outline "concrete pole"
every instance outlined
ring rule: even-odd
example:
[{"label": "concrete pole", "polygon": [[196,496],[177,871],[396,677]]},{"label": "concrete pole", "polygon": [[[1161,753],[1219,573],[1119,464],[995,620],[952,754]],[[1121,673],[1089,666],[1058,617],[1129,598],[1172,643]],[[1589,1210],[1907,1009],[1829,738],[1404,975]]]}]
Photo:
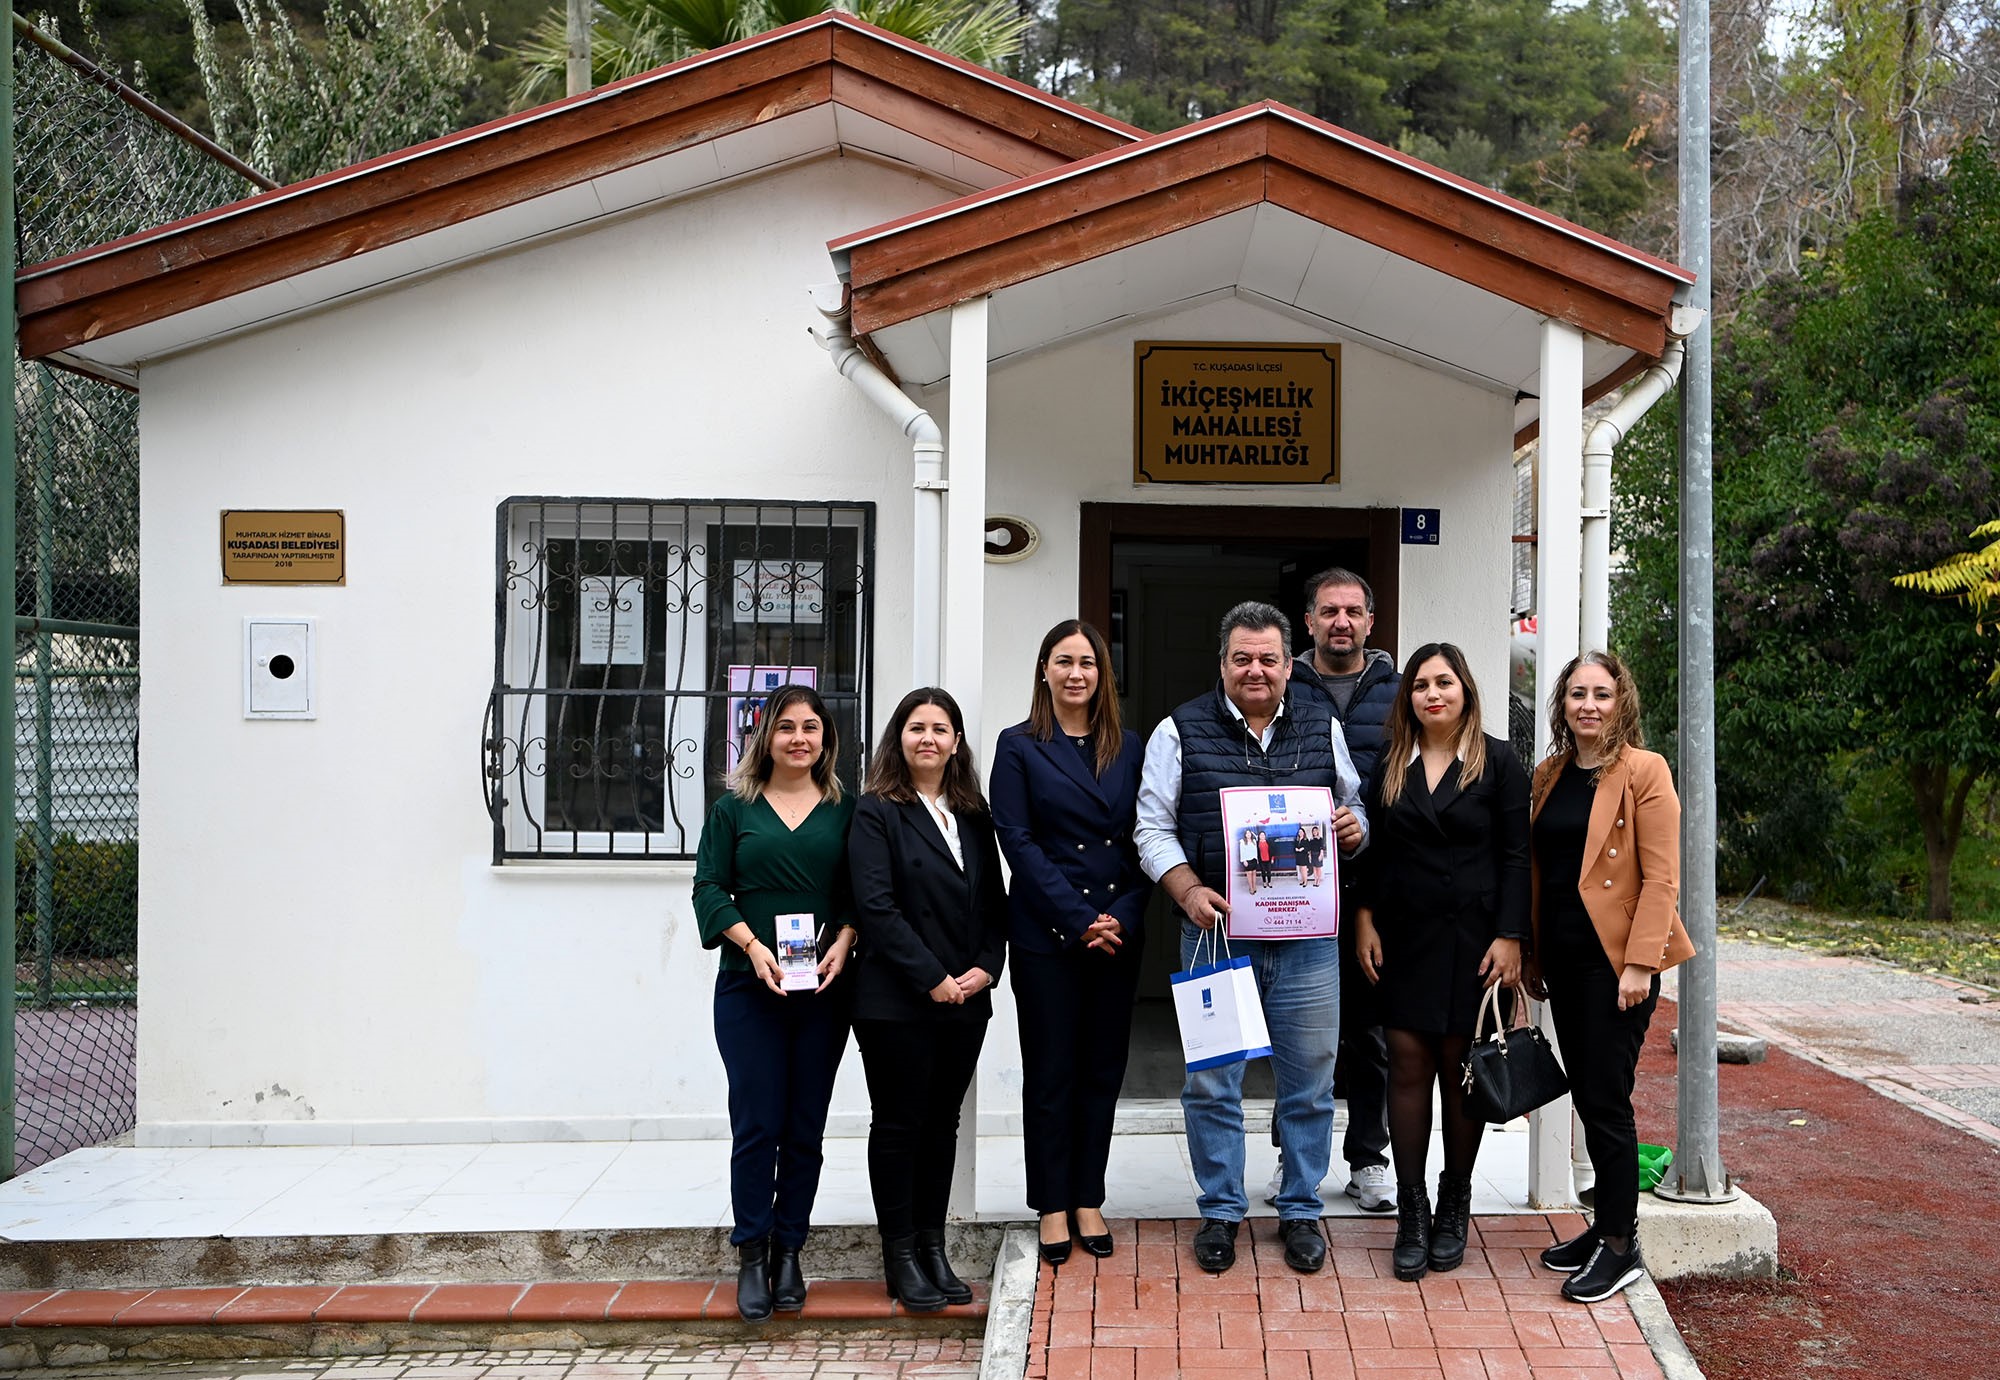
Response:
[{"label": "concrete pole", "polygon": [[[943,680],[965,715],[965,751],[982,740],[986,499],[987,489],[989,299],[983,296],[952,307],[950,330],[950,412],[947,424],[948,490],[946,494],[943,625]],[[973,1220],[977,1211],[978,1082],[976,1074],[962,1106],[950,1215],[957,1220]]]},{"label": "concrete pole", "polygon": [[[1550,318],[1542,323],[1540,352],[1540,424],[1537,547],[1536,759],[1546,756],[1550,744],[1545,707],[1562,667],[1580,651],[1582,537],[1583,391],[1584,337],[1576,328]],[[1562,1207],[1572,1202],[1570,1183],[1570,1099],[1565,1097],[1538,1110],[1530,1116],[1529,1204],[1539,1208]],[[1554,1032],[1545,1006],[1540,1024],[1554,1044]]]},{"label": "concrete pole", "polygon": [[1681,914],[1697,955],[1679,969],[1677,1142],[1675,1161],[1656,1193],[1679,1201],[1722,1202],[1735,1198],[1719,1152],[1719,1085],[1716,1054],[1715,717],[1714,687],[1711,333],[1707,319],[1711,297],[1710,178],[1710,33],[1708,0],[1682,0],[1679,41],[1680,263],[1698,275],[1687,304],[1701,310],[1705,320],[1688,338],[1681,388],[1679,789],[1682,805]]}]

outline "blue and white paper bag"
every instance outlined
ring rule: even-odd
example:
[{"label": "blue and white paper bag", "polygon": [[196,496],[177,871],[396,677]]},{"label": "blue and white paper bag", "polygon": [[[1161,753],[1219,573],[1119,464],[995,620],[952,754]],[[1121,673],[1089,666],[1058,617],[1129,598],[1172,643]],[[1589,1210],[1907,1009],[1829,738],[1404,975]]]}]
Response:
[{"label": "blue and white paper bag", "polygon": [[1172,991],[1186,1065],[1191,1070],[1200,1070],[1271,1055],[1270,1041],[1251,958],[1220,956],[1218,960],[1202,965],[1198,945],[1193,967],[1171,976]]}]

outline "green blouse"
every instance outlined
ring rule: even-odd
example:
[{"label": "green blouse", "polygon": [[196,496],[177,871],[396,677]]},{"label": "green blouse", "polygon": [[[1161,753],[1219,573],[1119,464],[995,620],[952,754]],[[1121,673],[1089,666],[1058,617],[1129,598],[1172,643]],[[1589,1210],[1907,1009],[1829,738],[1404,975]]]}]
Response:
[{"label": "green blouse", "polygon": [[828,943],[841,925],[855,923],[847,858],[847,838],[856,796],[849,792],[837,803],[819,802],[796,830],[788,829],[766,799],[746,802],[729,793],[716,801],[705,824],[697,855],[693,899],[703,947],[723,949],[719,965],[726,971],[752,971],[750,962],[735,944],[723,939],[724,932],[739,922],[746,923],[766,947],[775,947],[775,915],[799,912],[814,913]]}]

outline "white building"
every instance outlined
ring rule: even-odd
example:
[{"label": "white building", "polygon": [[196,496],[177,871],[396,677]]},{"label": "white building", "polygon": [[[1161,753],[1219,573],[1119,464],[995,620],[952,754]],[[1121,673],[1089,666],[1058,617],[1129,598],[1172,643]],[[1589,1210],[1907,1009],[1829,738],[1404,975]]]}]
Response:
[{"label": "white building", "polygon": [[[1274,598],[1296,613],[1303,576],[1336,561],[1367,573],[1381,597],[1376,643],[1393,651],[1444,638],[1467,647],[1497,709],[1508,668],[1514,445],[1543,427],[1542,664],[1579,641],[1581,407],[1663,354],[1687,272],[1280,106],[1261,105],[1156,137],[831,14],[613,86],[23,272],[22,353],[137,385],[142,398],[144,644],[138,1141],[149,1145],[726,1135],[723,1071],[708,1030],[713,959],[697,947],[687,859],[729,748],[731,667],[809,665],[850,724],[851,763],[904,688],[937,678],[964,700],[983,762],[999,729],[1022,717],[1040,633],[1078,611],[1115,634],[1138,727],[1212,681],[1215,614],[1243,596]],[[1139,341],[1337,346],[1336,467],[1319,483],[1142,479],[1134,439]],[[292,587],[224,583],[217,515],[243,509],[341,511],[346,582]],[[246,718],[246,619],[314,619],[310,719]],[[979,1082],[984,1123],[1003,1127],[1017,1108],[1018,1057],[1005,993]],[[989,517],[1020,517],[1040,541],[1021,559],[987,559]],[[867,1110],[857,1059],[836,1092],[835,1127],[858,1130]]]}]

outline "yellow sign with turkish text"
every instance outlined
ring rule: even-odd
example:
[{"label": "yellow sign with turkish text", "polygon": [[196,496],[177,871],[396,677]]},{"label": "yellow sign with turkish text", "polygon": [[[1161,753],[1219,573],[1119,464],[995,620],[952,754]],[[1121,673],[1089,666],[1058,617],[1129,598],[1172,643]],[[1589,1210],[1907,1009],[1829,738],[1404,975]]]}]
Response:
[{"label": "yellow sign with turkish text", "polygon": [[223,584],[297,585],[302,584],[345,585],[344,511],[338,510],[223,510],[221,514],[221,555]]},{"label": "yellow sign with turkish text", "polygon": [[1340,344],[1135,341],[1135,483],[1325,484],[1339,482]]}]

